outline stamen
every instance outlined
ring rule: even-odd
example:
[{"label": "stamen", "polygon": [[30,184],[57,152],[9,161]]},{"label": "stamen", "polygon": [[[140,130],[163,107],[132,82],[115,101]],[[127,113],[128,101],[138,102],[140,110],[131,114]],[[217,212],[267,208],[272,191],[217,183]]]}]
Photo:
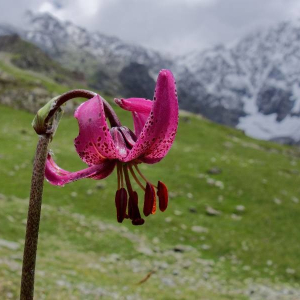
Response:
[{"label": "stamen", "polygon": [[129,218],[132,220],[132,224],[135,225],[140,225],[144,224],[144,220],[141,217],[140,212],[138,206],[138,195],[132,188],[128,172],[128,167],[127,165],[123,165],[123,170],[126,184],[129,194],[128,213]]},{"label": "stamen", "polygon": [[168,205],[168,190],[166,186],[163,182],[159,181],[158,182],[158,186],[157,195],[159,199],[159,209],[163,212],[165,211]]},{"label": "stamen", "polygon": [[122,165],[120,163],[120,170],[121,184],[122,189],[124,186],[124,181],[122,169]]},{"label": "stamen", "polygon": [[120,166],[118,162],[117,167],[117,176],[118,186],[118,190],[120,190],[121,181],[120,174]]},{"label": "stamen", "polygon": [[149,181],[141,172],[136,164],[133,164],[133,165],[139,174],[144,180],[146,183],[150,183],[153,187],[157,188],[157,186],[156,186]]},{"label": "stamen", "polygon": [[145,190],[145,188],[139,180],[134,172],[134,170],[133,170],[131,165],[128,166],[128,167],[130,171],[131,175],[132,175],[136,182],[143,190],[144,192]]},{"label": "stamen", "polygon": [[127,165],[123,165],[123,170],[125,178],[126,185],[129,193],[130,195],[134,192],[133,191],[130,180],[127,168]]},{"label": "stamen", "polygon": [[135,191],[130,195],[129,199],[128,212],[129,217],[132,221],[132,224],[135,225],[140,225],[144,224],[144,220],[145,219],[141,218],[140,212],[138,206],[138,195]]},{"label": "stamen", "polygon": [[115,203],[117,211],[117,219],[119,223],[122,223],[126,215],[127,201],[127,193],[125,189],[124,188],[120,188],[122,189],[117,190],[115,197]]},{"label": "stamen", "polygon": [[145,193],[144,202],[143,212],[145,216],[147,216],[156,212],[156,196],[154,187],[148,182],[147,181],[146,189]]}]

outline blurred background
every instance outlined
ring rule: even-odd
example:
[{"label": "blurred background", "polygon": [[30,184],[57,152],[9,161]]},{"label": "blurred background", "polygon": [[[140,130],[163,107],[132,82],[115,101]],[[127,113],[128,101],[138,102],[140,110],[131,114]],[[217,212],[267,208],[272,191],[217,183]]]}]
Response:
[{"label": "blurred background", "polygon": [[[167,184],[170,194],[170,205],[167,211],[147,218],[144,226],[134,227],[128,222],[117,224],[114,199],[117,183],[115,174],[102,181],[83,180],[60,188],[45,183],[36,277],[36,299],[300,299],[300,227],[299,222],[300,202],[300,3],[296,0],[164,0],[160,1],[128,0],[52,0],[0,1],[0,242],[0,299],[18,299],[18,294],[32,164],[37,138],[31,126],[34,113],[51,98],[74,88],[85,88],[98,92],[113,104],[113,97],[145,97],[152,100],[157,75],[160,69],[169,68],[175,75],[181,112],[178,135],[171,151],[160,164],[141,166],[143,173],[153,181],[161,180]],[[78,133],[77,121],[71,115],[82,99],[65,106],[66,114],[51,145],[59,165],[73,172],[84,166],[74,149],[73,140]],[[123,123],[131,126],[130,114],[121,111],[114,106]]]}]

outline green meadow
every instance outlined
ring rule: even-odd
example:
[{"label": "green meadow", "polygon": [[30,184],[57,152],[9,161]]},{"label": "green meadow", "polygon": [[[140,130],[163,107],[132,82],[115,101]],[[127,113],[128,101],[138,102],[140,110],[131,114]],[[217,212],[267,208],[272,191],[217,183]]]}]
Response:
[{"label": "green meadow", "polygon": [[[300,277],[300,149],[252,139],[237,130],[212,123],[198,116],[182,112],[180,117],[178,133],[173,147],[169,153],[160,163],[152,165],[141,165],[141,170],[153,182],[162,181],[168,186],[170,198],[168,210],[146,217],[144,226],[133,226],[127,219],[121,224],[117,223],[114,197],[117,186],[116,172],[103,181],[85,179],[59,188],[45,182],[37,261],[35,299],[161,299],[165,300],[194,299],[294,299],[300,299],[299,281]],[[35,148],[38,138],[31,126],[33,114],[0,105],[0,299],[18,299],[30,183]],[[58,165],[72,172],[86,167],[75,151],[73,140],[78,135],[78,124],[71,115],[64,115],[51,145]],[[2,64],[0,69],[11,74],[26,86],[36,75]],[[38,82],[51,92],[60,92],[69,88],[54,83],[50,79],[44,78]],[[123,124],[132,127],[130,114],[115,108]],[[144,197],[140,192],[140,206]]]}]

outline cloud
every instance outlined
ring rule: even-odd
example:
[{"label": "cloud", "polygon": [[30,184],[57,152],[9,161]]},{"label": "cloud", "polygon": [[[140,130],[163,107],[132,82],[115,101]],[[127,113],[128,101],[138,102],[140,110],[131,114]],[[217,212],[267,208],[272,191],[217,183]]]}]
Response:
[{"label": "cloud", "polygon": [[69,20],[75,23],[79,21],[83,27],[87,21],[92,18],[95,18],[100,9],[103,2],[98,0],[83,0],[67,1],[69,0],[61,1],[58,0],[54,1],[48,0],[50,1],[41,1],[40,7],[39,5],[36,10],[39,12],[47,12],[62,20]]},{"label": "cloud", "polygon": [[220,43],[229,43],[241,37],[251,30],[271,25],[282,20],[298,17],[300,9],[299,0],[167,0],[106,0],[15,0],[0,4],[0,17],[2,21],[8,21],[18,24],[21,19],[21,13],[28,9],[35,11],[49,12],[62,20],[68,20],[83,27],[110,35],[117,36],[124,40],[160,50],[178,54],[197,49],[202,49]]}]

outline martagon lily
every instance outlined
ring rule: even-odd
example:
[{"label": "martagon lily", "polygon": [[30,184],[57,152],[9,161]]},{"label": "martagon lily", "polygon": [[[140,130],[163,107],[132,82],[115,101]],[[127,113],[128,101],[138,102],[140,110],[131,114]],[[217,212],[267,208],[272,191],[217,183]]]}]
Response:
[{"label": "martagon lily", "polygon": [[[108,176],[117,168],[118,187],[115,196],[115,201],[117,212],[117,220],[121,223],[126,218],[132,219],[132,225],[141,225],[145,222],[140,213],[138,203],[138,195],[131,185],[130,176],[134,179],[144,192],[143,212],[146,217],[156,212],[156,194],[159,198],[159,210],[164,211],[168,204],[168,191],[166,185],[159,180],[157,185],[150,182],[141,172],[138,166],[140,163],[153,164],[158,162],[166,156],[174,141],[178,125],[178,105],[176,85],[173,75],[169,70],[161,70],[157,80],[153,101],[141,98],[115,99],[115,103],[123,109],[131,112],[134,124],[134,132],[121,124],[114,111],[109,107],[105,106],[105,101],[98,95],[80,105],[74,115],[79,124],[79,134],[74,141],[75,147],[80,157],[88,166],[87,168],[76,172],[65,171],[56,165],[49,151],[46,163],[45,174],[46,179],[52,184],[62,186],[66,184],[83,178],[102,179]],[[106,120],[108,114],[113,117],[110,129]]]}]

